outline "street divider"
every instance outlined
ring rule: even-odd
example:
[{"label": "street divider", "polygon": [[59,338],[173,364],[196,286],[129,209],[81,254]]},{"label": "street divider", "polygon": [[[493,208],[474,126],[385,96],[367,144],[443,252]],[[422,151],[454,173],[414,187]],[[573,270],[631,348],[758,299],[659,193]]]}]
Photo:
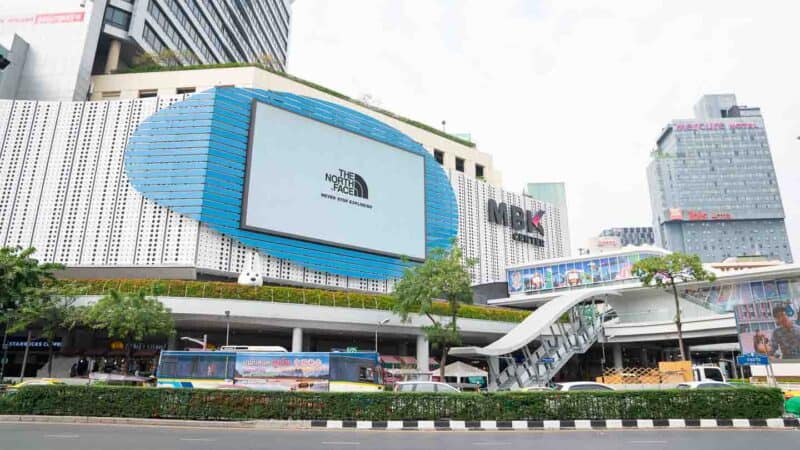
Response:
[{"label": "street divider", "polygon": [[783,416],[783,395],[779,389],[750,387],[725,389],[594,392],[527,392],[446,394],[348,393],[270,392],[223,390],[160,389],[148,388],[78,386],[31,386],[0,395],[0,414],[150,418],[162,418],[192,420],[362,420],[380,421],[391,420],[589,420],[612,419],[768,419]]}]

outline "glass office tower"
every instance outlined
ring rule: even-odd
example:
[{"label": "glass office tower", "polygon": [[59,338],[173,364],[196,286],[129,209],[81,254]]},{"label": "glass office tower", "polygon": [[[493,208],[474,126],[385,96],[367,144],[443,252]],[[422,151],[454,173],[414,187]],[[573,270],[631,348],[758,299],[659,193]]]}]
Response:
[{"label": "glass office tower", "polygon": [[738,105],[735,94],[705,96],[695,105],[695,118],[674,120],[663,129],[652,152],[647,174],[649,184],[656,244],[670,250],[700,255],[704,262],[721,261],[730,256],[761,255],[791,263],[792,257],[784,221],[784,212],[762,115],[759,108]]}]

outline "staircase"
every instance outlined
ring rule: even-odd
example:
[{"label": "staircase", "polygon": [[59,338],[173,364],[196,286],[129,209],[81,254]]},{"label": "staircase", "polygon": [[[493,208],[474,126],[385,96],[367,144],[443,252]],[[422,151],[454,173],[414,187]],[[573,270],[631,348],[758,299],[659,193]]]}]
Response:
[{"label": "staircase", "polygon": [[602,330],[602,317],[596,313],[593,305],[578,305],[568,314],[571,319],[567,322],[560,320],[550,325],[549,335],[540,335],[540,346],[532,353],[527,346],[520,348],[523,362],[516,362],[513,356],[505,357],[508,366],[498,374],[496,381],[496,390],[509,390],[532,386],[542,386],[548,383],[553,377],[574,355],[585,353],[598,338]]}]

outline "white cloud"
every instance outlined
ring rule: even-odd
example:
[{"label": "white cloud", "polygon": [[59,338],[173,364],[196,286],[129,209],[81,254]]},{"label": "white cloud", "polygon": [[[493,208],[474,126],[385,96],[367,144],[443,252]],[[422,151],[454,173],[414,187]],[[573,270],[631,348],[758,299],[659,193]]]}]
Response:
[{"label": "white cloud", "polygon": [[800,251],[800,127],[800,61],[793,47],[800,41],[800,3],[784,1],[693,0],[649,1],[645,0],[495,1],[298,0],[294,3],[289,68],[292,73],[357,97],[369,93],[390,110],[435,125],[446,119],[448,131],[470,132],[481,150],[494,155],[496,167],[503,171],[506,189],[521,190],[526,181],[567,181],[572,240],[576,247],[605,227],[651,224],[645,171],[648,155],[662,126],[672,119],[690,117],[695,102],[704,93],[736,92],[739,102],[762,107],[795,253]]}]

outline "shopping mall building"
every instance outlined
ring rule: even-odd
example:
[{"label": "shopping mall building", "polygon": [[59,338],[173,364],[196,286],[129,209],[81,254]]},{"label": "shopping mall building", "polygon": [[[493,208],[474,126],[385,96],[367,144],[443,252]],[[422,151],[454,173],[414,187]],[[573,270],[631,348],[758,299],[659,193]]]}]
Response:
[{"label": "shopping mall building", "polygon": [[[641,257],[665,254],[656,248],[626,248],[600,255],[571,258],[565,206],[502,189],[502,179],[489,154],[479,151],[475,144],[287,74],[254,66],[87,76],[90,56],[66,51],[85,46],[66,37],[93,41],[122,36],[98,9],[79,14],[13,16],[14,23],[59,27],[63,41],[48,32],[24,34],[32,46],[13,38],[11,70],[0,81],[0,93],[17,92],[0,103],[0,246],[36,247],[38,259],[65,264],[64,278],[101,279],[103,289],[131,280],[179,280],[154,294],[174,313],[179,337],[207,337],[211,344],[282,345],[294,351],[327,351],[337,348],[375,349],[384,355],[413,360],[420,371],[429,368],[429,346],[420,327],[427,319],[413,315],[408,323],[363,294],[388,294],[405,267],[423,261],[433,249],[456,242],[476,264],[471,270],[477,301],[489,305],[487,312],[459,320],[465,346],[452,354],[487,365],[497,388],[541,383],[551,378],[584,379],[600,374],[606,342],[615,367],[642,366],[674,357],[677,348],[673,300],[665,291],[642,288],[629,269]],[[781,305],[796,322],[800,292],[798,266],[781,265],[721,274],[715,283],[690,285],[681,298],[687,340],[697,360],[727,360],[731,352],[751,348],[756,335],[775,331],[768,312]],[[64,356],[55,366],[63,375],[78,354],[111,358],[119,355],[119,344],[84,329],[58,340]],[[157,15],[138,4],[127,32],[142,48],[149,48],[142,25]],[[233,287],[243,273],[243,282],[271,284],[263,298],[231,293],[211,281],[227,281]],[[23,90],[24,73],[13,63],[24,53],[41,76],[36,90]],[[163,347],[182,348],[188,344],[176,339],[141,343],[136,351],[145,359]],[[60,58],[51,65],[65,71],[62,58],[81,66],[72,79],[41,66],[45,54]],[[10,336],[11,367],[19,363],[25,337]],[[47,350],[37,341],[31,363],[32,370],[42,366]],[[45,35],[63,45],[66,52],[41,52]],[[537,311],[531,315],[493,314],[500,307]],[[78,298],[82,304],[97,300],[98,292]]]}]

